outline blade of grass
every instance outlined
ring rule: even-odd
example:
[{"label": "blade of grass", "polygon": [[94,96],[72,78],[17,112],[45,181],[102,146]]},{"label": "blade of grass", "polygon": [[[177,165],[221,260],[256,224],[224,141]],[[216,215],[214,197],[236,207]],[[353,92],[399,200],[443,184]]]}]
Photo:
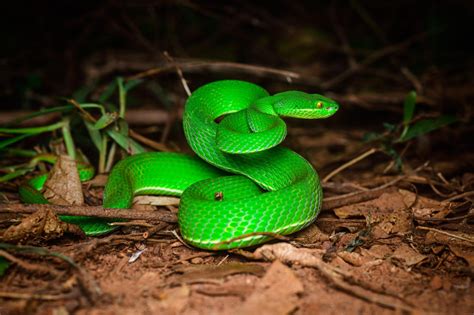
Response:
[{"label": "blade of grass", "polygon": [[62,128],[65,122],[61,121],[50,125],[38,127],[20,128],[0,128],[0,133],[21,134],[28,134],[32,135],[47,132],[53,131]]},{"label": "blade of grass", "polygon": [[26,138],[35,135],[33,134],[24,134],[16,137],[3,140],[0,141],[0,150],[1,150],[10,145],[22,140]]},{"label": "blade of grass", "polygon": [[414,113],[416,103],[416,99],[417,95],[415,91],[410,91],[407,95],[404,101],[404,109],[403,126],[403,130],[399,138],[403,138],[407,132]]},{"label": "blade of grass", "polygon": [[[64,106],[60,106],[51,108],[43,109],[16,119],[11,122],[7,124],[7,126],[11,126],[25,121],[33,118],[57,112],[62,112],[66,113],[67,112],[75,109],[75,107],[70,105],[66,105]],[[93,103],[84,103],[80,105],[82,108],[87,109],[91,108],[94,109],[99,109],[103,115],[105,112],[105,108],[101,105]]]},{"label": "blade of grass", "polygon": [[22,176],[31,171],[35,168],[32,167],[28,167],[24,168],[21,168],[6,174],[0,177],[0,183],[2,182],[6,182],[16,178]]},{"label": "blade of grass", "polygon": [[98,99],[98,100],[100,103],[104,103],[112,96],[115,91],[117,87],[117,85],[115,81],[108,84],[105,89],[100,95]]},{"label": "blade of grass", "polygon": [[410,91],[412,92],[409,92],[405,99],[404,104],[404,111],[403,124],[407,126],[410,122],[412,120],[415,108],[417,95],[415,91]]},{"label": "blade of grass", "polygon": [[98,150],[99,152],[102,148],[102,146],[103,138],[102,133],[97,129],[94,126],[94,124],[88,121],[84,120],[84,123],[91,139],[94,144]]},{"label": "blade of grass", "polygon": [[121,147],[128,153],[132,155],[139,153],[145,152],[146,150],[139,144],[132,139],[127,136],[125,136],[119,132],[115,130],[107,130],[107,134]]},{"label": "blade of grass", "polygon": [[119,116],[120,118],[124,118],[125,117],[126,105],[126,90],[125,90],[122,77],[118,77],[117,80],[116,80],[119,92]]}]

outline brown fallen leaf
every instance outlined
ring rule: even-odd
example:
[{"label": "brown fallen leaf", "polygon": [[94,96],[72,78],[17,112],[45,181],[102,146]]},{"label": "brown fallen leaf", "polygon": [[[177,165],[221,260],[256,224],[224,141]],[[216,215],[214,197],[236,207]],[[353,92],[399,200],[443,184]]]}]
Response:
[{"label": "brown fallen leaf", "polygon": [[392,255],[392,258],[395,258],[401,261],[407,266],[409,267],[415,265],[419,263],[427,258],[427,256],[421,254],[417,251],[409,246],[409,245],[402,243],[394,252]]},{"label": "brown fallen leaf", "polygon": [[313,224],[308,227],[304,229],[296,234],[295,235],[296,238],[301,239],[303,243],[308,244],[320,243],[326,241],[330,240],[330,236],[319,229],[319,227],[315,224]]},{"label": "brown fallen leaf", "polygon": [[60,155],[51,172],[45,184],[44,193],[43,193],[45,197],[50,203],[60,205],[80,205],[84,204],[84,200],[81,183],[78,172],[75,160],[65,155]]},{"label": "brown fallen leaf", "polygon": [[354,266],[359,267],[366,264],[366,263],[374,261],[373,257],[372,257],[368,255],[362,255],[356,252],[354,252],[342,251],[336,254],[346,262]]},{"label": "brown fallen leaf", "polygon": [[[458,231],[447,231],[432,229],[431,228],[427,234],[426,233],[425,240],[425,244],[431,244],[436,243],[443,244],[451,246],[452,245],[460,246],[473,247],[474,243],[474,238],[471,234]],[[417,227],[420,229],[423,227]],[[424,228],[427,229],[429,228]]]},{"label": "brown fallen leaf", "polygon": [[70,233],[84,237],[84,233],[81,229],[74,225],[60,221],[54,211],[46,209],[42,209],[24,218],[20,224],[9,227],[0,238],[2,241],[14,243],[37,243],[46,240],[59,238],[65,233]]},{"label": "brown fallen leaf", "polygon": [[451,244],[452,245],[449,245],[450,250],[457,256],[463,258],[468,264],[471,268],[474,268],[474,249],[473,247],[463,246]]},{"label": "brown fallen leaf", "polygon": [[257,285],[250,297],[242,305],[238,307],[234,314],[257,314],[261,315],[268,314],[290,314],[297,306],[298,298],[297,294],[303,291],[303,286],[301,282],[296,276],[291,269],[281,263],[280,261],[276,260],[272,264],[265,275]]},{"label": "brown fallen leaf", "polygon": [[448,202],[439,201],[422,196],[416,194],[410,191],[402,189],[399,189],[399,193],[402,195],[407,206],[411,206],[411,208],[415,217],[427,219],[428,218],[443,218],[451,212],[451,208]]},{"label": "brown fallen leaf", "polygon": [[363,248],[360,248],[364,255],[369,255],[375,258],[379,259],[383,259],[387,258],[391,255],[393,251],[391,249],[388,245],[379,245],[377,244],[372,246],[367,250]]}]

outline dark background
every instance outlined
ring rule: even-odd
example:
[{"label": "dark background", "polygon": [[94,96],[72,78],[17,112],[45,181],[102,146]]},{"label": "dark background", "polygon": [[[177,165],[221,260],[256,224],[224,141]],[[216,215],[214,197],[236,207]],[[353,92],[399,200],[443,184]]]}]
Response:
[{"label": "dark background", "polygon": [[[418,93],[416,117],[435,117],[446,114],[456,114],[458,122],[436,133],[436,138],[420,138],[409,151],[422,160],[436,155],[442,160],[460,157],[469,165],[467,153],[473,152],[472,131],[472,103],[474,99],[473,76],[474,71],[472,38],[474,14],[473,1],[351,1],[74,1],[10,2],[3,9],[1,33],[2,45],[0,87],[0,121],[7,122],[32,110],[64,104],[63,97],[75,97],[85,91],[90,91],[86,101],[97,101],[98,95],[118,76],[129,77],[152,68],[169,70],[145,78],[145,82],[127,96],[127,117],[132,118],[131,109],[163,109],[176,118],[187,97],[177,74],[165,52],[179,65],[183,65],[184,76],[192,90],[205,83],[220,79],[243,79],[260,84],[272,92],[294,89],[330,96],[340,103],[341,109],[335,117],[316,123],[331,130],[363,129],[367,133],[384,133],[383,123],[399,124],[403,115],[403,101],[410,89]],[[257,65],[296,72],[301,76],[289,83],[285,76],[253,70],[247,71],[225,67],[211,67],[218,60],[248,65]],[[175,119],[169,133],[173,142],[184,143],[179,119]],[[166,139],[168,131],[159,127],[140,131],[155,139]],[[185,62],[198,60],[210,66],[192,70],[184,67]],[[157,126],[161,121],[147,121],[139,116],[132,124]],[[305,121],[290,121],[290,126],[308,125]],[[356,140],[362,144],[363,135],[353,133]],[[337,153],[339,148],[335,145],[329,152]]]},{"label": "dark background", "polygon": [[[472,78],[472,40],[474,9],[471,1],[227,1],[223,2],[197,1],[10,1],[3,9],[1,33],[2,49],[0,64],[2,68],[0,99],[3,109],[42,106],[40,95],[70,95],[88,80],[86,68],[106,62],[114,54],[116,59],[132,63],[147,62],[151,65],[166,61],[162,54],[165,50],[175,57],[233,61],[242,63],[257,64],[298,71],[306,77],[320,80],[301,80],[304,85],[315,86],[332,78],[349,67],[344,51],[341,33],[351,48],[355,59],[361,61],[370,53],[418,36],[411,45],[372,64],[370,71],[365,71],[331,88],[335,92],[368,90],[383,91],[413,87],[400,75],[400,65],[406,67],[422,81],[427,80],[424,76],[442,76],[435,79],[444,84],[456,85]],[[116,75],[123,75],[135,73],[138,68],[131,65],[101,75],[97,79],[104,82]],[[219,78],[233,76],[215,72],[212,77]],[[198,74],[203,81],[209,81]]]}]

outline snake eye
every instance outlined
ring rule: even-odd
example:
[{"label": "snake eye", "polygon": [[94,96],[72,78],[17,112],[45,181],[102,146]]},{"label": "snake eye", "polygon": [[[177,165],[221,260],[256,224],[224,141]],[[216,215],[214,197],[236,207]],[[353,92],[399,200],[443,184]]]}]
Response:
[{"label": "snake eye", "polygon": [[323,103],[320,101],[319,100],[316,104],[316,106],[319,110],[320,109],[323,107]]}]

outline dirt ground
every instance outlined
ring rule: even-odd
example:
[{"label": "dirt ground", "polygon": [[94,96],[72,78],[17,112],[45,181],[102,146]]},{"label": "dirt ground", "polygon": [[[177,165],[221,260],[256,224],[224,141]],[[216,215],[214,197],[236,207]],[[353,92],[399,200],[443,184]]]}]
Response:
[{"label": "dirt ground", "polygon": [[[81,239],[74,235],[39,243],[51,253],[59,253],[72,259],[74,264],[49,254],[17,251],[17,263],[8,270],[0,282],[1,314],[29,313],[46,314],[212,314],[342,314],[442,313],[449,314],[468,314],[474,311],[474,290],[471,283],[474,260],[471,203],[472,196],[455,192],[462,188],[468,192],[474,185],[472,172],[445,182],[449,175],[439,175],[455,171],[461,164],[453,165],[440,157],[429,163],[413,161],[404,174],[380,174],[390,161],[376,153],[372,157],[352,166],[324,184],[326,200],[322,212],[315,224],[288,239],[275,241],[255,249],[217,252],[201,251],[183,244],[178,237],[176,224],[160,223],[149,225],[138,222],[106,237]],[[330,130],[325,127],[308,128],[293,126],[287,144],[298,151],[303,150],[307,158],[317,165],[323,178],[335,165],[340,164],[339,158],[361,150],[356,140],[361,130]],[[337,140],[337,155],[324,143],[324,136]],[[90,194],[101,197],[101,188],[90,188]],[[173,213],[177,208],[169,206],[159,211]],[[311,140],[322,133],[323,138],[317,142]]]}]

